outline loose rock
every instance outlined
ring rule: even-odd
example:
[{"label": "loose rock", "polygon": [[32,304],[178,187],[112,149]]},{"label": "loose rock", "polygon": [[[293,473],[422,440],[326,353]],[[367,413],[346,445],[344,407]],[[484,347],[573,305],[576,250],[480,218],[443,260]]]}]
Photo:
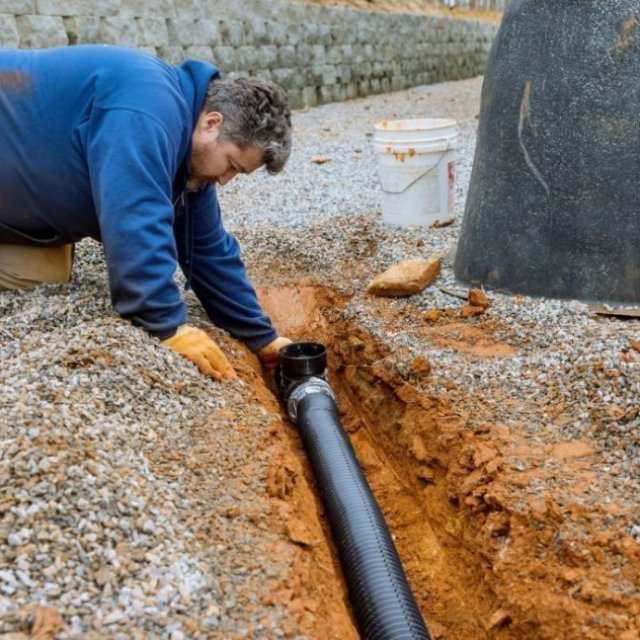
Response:
[{"label": "loose rock", "polygon": [[415,260],[407,260],[393,266],[375,278],[368,286],[367,293],[374,295],[392,297],[409,296],[421,292],[436,279],[440,272],[442,260],[439,258],[431,261]]}]

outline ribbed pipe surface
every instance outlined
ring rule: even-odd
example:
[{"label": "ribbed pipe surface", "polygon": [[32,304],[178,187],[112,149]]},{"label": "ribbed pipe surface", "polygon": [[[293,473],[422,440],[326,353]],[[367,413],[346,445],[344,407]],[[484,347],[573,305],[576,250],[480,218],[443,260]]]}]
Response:
[{"label": "ribbed pipe surface", "polygon": [[362,637],[368,640],[430,640],[430,636],[407,581],[397,552],[380,509],[361,470],[350,442],[342,427],[335,403],[331,397],[319,393],[306,396],[298,405],[298,428],[313,469],[339,553],[352,602]]}]

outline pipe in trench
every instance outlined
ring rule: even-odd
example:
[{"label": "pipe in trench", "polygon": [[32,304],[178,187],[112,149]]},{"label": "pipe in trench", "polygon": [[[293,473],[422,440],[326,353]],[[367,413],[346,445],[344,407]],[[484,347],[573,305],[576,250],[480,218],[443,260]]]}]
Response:
[{"label": "pipe in trench", "polygon": [[300,341],[282,348],[277,378],[290,418],[297,426],[315,476],[339,554],[355,614],[362,636],[368,640],[432,640],[405,575],[399,556],[383,516],[357,460],[352,446],[340,422],[334,392],[326,380],[326,351],[322,344]]}]

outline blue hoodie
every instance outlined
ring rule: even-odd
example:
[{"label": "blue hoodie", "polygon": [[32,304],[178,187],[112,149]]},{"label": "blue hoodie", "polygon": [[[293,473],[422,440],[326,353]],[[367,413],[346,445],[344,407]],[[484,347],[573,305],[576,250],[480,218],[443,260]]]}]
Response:
[{"label": "blue hoodie", "polygon": [[170,337],[186,319],[186,308],[173,277],[178,263],[212,321],[256,350],[277,338],[275,330],[263,312],[245,272],[237,241],[224,229],[214,186],[207,186],[195,192],[187,192],[192,134],[204,101],[207,83],[220,72],[211,64],[190,60],[175,68],[143,52],[99,45],[29,51],[0,49],[0,240],[54,245],[91,237],[104,243],[112,302],[117,312],[160,338]]}]

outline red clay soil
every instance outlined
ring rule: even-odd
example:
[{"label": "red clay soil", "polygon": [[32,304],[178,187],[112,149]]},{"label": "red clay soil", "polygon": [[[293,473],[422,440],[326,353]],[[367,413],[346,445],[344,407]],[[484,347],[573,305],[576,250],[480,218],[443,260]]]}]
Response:
[{"label": "red clay soil", "polygon": [[[526,432],[489,423],[473,429],[466,426],[470,412],[483,398],[468,398],[462,408],[453,383],[451,397],[435,397],[417,388],[436,364],[416,357],[402,376],[388,365],[390,353],[360,327],[334,313],[346,302],[334,293],[302,282],[300,286],[260,290],[262,303],[283,334],[326,342],[330,350],[330,380],[340,396],[340,412],[358,457],[393,534],[414,593],[435,640],[573,638],[634,640],[640,637],[640,601],[636,587],[640,582],[640,547],[629,537],[601,529],[602,512],[615,519],[616,505],[604,504],[589,513],[577,500],[582,493],[598,491],[598,480],[590,470],[590,447],[580,441],[551,446],[532,446]],[[320,640],[359,638],[322,507],[295,428],[286,422],[274,422],[267,440],[279,453],[271,465],[267,485],[275,522],[284,523],[284,532],[296,545],[296,567],[292,577],[271,594],[274,600],[287,603],[291,616],[286,632]],[[485,357],[509,357],[513,347],[496,339],[495,319],[472,327],[461,317],[445,317],[426,328],[434,342]],[[544,479],[538,461],[556,459],[555,472],[575,479],[570,485],[536,499],[522,489]],[[271,411],[281,411],[269,383],[255,373],[247,378],[260,401]]]}]

